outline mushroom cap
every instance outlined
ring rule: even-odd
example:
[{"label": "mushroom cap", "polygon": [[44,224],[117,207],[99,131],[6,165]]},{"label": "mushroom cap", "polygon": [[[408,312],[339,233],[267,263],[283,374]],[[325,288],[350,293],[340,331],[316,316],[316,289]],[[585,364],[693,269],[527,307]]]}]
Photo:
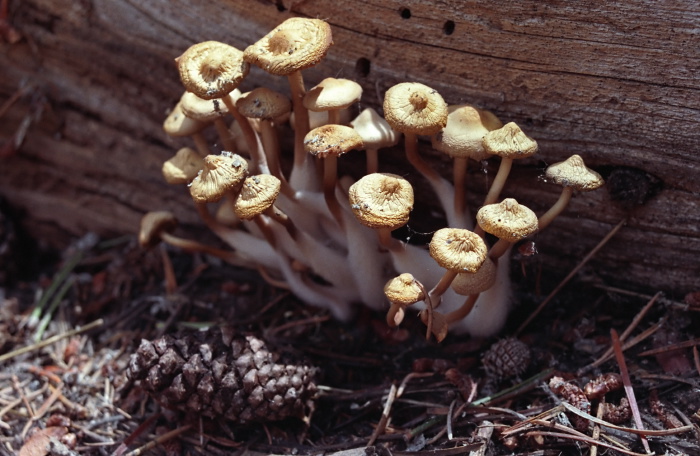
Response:
[{"label": "mushroom cap", "polygon": [[248,73],[250,64],[243,60],[243,52],[232,46],[216,41],[206,41],[192,46],[176,59],[181,80],[187,91],[191,92],[203,99],[209,100],[223,97],[234,90]]},{"label": "mushroom cap", "polygon": [[178,102],[163,123],[163,129],[168,135],[176,137],[189,136],[199,132],[207,125],[206,123],[186,116],[183,111],[181,103]]},{"label": "mushroom cap", "polygon": [[248,165],[245,159],[238,155],[224,150],[220,155],[209,155],[204,158],[204,167],[197,177],[190,183],[189,187],[192,198],[197,203],[217,202],[227,193],[237,193],[240,189],[243,182],[248,173]]},{"label": "mushroom cap", "polygon": [[394,130],[404,133],[413,133],[419,135],[432,135],[438,133],[447,123],[448,110],[445,101],[436,90],[420,83],[411,82],[409,83],[400,83],[390,88],[385,94],[383,106],[385,119]]},{"label": "mushroom cap", "polygon": [[466,296],[483,292],[491,288],[496,281],[497,269],[495,262],[491,259],[487,258],[478,270],[473,273],[466,272],[460,273],[454,278],[451,284],[452,289],[458,294]]},{"label": "mushroom cap", "polygon": [[[181,109],[186,116],[199,121],[208,123],[213,121],[217,118],[224,116],[228,113],[228,106],[220,99],[214,99],[206,100],[199,97],[193,93],[185,91],[180,100]],[[235,88],[232,94],[237,93],[240,97],[240,92]]]},{"label": "mushroom cap", "polygon": [[517,159],[526,158],[535,154],[538,150],[538,146],[537,142],[526,135],[515,122],[510,122],[500,128],[492,131],[486,134],[483,139],[483,147],[488,154],[497,155],[504,158]]},{"label": "mushroom cap", "polygon": [[411,305],[425,299],[425,295],[422,288],[412,274],[408,273],[403,273],[398,276],[388,281],[384,287],[384,294],[390,302],[404,306]]},{"label": "mushroom cap", "polygon": [[448,107],[447,125],[432,138],[432,147],[454,158],[467,158],[479,161],[487,159],[491,156],[485,151],[482,141],[484,137],[489,131],[500,128],[502,124],[498,118],[490,112],[478,109],[470,105],[457,105]]},{"label": "mushroom cap", "polygon": [[196,151],[188,147],[185,147],[178,150],[176,154],[164,163],[162,167],[162,173],[167,183],[172,185],[185,184],[193,180],[204,166],[203,160]]},{"label": "mushroom cap", "polygon": [[178,223],[176,218],[171,212],[165,211],[155,211],[146,213],[141,220],[140,229],[138,239],[141,246],[145,248],[156,246],[160,241],[160,236],[162,232],[171,232],[176,228]]},{"label": "mushroom cap", "polygon": [[246,178],[239,194],[235,202],[234,209],[235,213],[240,219],[249,220],[262,213],[273,205],[280,191],[281,183],[277,177],[267,174],[259,174],[261,175],[250,176]]},{"label": "mushroom cap", "polygon": [[387,173],[373,173],[363,177],[349,187],[348,193],[351,209],[358,220],[364,225],[371,228],[387,228],[393,230],[405,225],[408,221],[410,213],[413,208],[414,200],[413,188],[409,182],[398,175]]},{"label": "mushroom cap", "polygon": [[484,262],[487,256],[488,249],[482,238],[470,230],[454,228],[444,228],[435,232],[429,245],[430,256],[442,267],[449,270],[460,272],[476,272]]},{"label": "mushroom cap", "polygon": [[325,158],[332,155],[339,156],[354,149],[363,149],[362,137],[351,127],[333,124],[330,124],[312,129],[304,138],[304,147],[306,151],[319,158]]},{"label": "mushroom cap", "polygon": [[265,36],[255,43],[247,47],[243,54],[246,62],[257,65],[265,71],[274,75],[285,76],[295,72],[315,65],[324,57],[333,41],[330,25],[323,20],[297,17],[293,17],[286,20]]},{"label": "mushroom cap", "polygon": [[288,97],[280,93],[264,87],[260,87],[242,95],[236,102],[236,107],[243,116],[250,118],[269,120],[275,119],[290,112],[291,110],[291,102]]},{"label": "mushroom cap", "polygon": [[373,108],[365,108],[350,124],[362,138],[366,149],[379,149],[396,145],[402,134],[394,130]]},{"label": "mushroom cap", "polygon": [[524,205],[520,205],[515,199],[507,198],[500,203],[483,206],[477,213],[477,224],[486,232],[492,234],[500,239],[504,239],[510,242],[515,242],[532,234],[538,229],[538,219],[535,213]]},{"label": "mushroom cap", "polygon": [[308,110],[317,112],[322,111],[336,110],[348,107],[359,101],[362,94],[362,87],[357,83],[351,80],[347,79],[326,78],[306,93],[303,99],[303,104]]},{"label": "mushroom cap", "polygon": [[586,167],[584,161],[580,156],[575,154],[568,158],[567,160],[550,165],[545,172],[546,177],[552,180],[556,183],[565,187],[571,187],[576,190],[585,192],[594,190],[600,187],[604,184],[604,180],[600,174]]}]

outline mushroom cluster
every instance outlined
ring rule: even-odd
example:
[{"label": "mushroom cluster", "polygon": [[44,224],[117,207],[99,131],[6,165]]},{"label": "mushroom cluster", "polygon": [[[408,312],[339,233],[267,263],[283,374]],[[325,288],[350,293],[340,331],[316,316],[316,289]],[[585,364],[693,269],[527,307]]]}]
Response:
[{"label": "mushroom cluster", "polygon": [[[504,125],[493,113],[468,105],[448,105],[436,90],[416,82],[399,83],[385,93],[382,116],[369,107],[351,120],[350,114],[361,98],[362,88],[353,81],[329,77],[307,91],[301,71],[321,62],[333,41],[329,24],[320,19],[290,18],[243,51],[212,40],[194,45],[175,60],[186,91],[163,125],[169,135],[191,137],[194,146],[182,148],[162,166],[165,179],[172,185],[186,184],[202,221],[232,249],[225,252],[171,236],[174,218],[160,215],[165,227],[156,229],[160,241],[219,256],[232,263],[255,268],[311,305],[329,309],[339,319],[350,319],[355,303],[387,311],[387,324],[397,327],[405,317],[408,306],[416,306],[428,334],[441,341],[450,330],[484,337],[496,333],[506,319],[510,298],[508,258],[511,246],[549,224],[564,208],[575,191],[590,191],[604,184],[599,174],[587,168],[578,155],[549,167],[546,177],[564,188],[560,200],[541,217],[512,198],[499,199],[513,160],[534,155],[538,145],[513,122]],[[391,232],[407,224],[415,202],[412,184],[403,177],[381,171],[378,150],[398,145],[403,134],[406,160],[427,180],[449,226],[435,232],[429,246],[413,245],[393,237]],[[465,200],[468,161],[478,162],[498,154],[501,164],[481,210],[472,219]],[[288,80],[290,97],[261,86],[245,94],[237,90],[252,65]],[[452,179],[445,178],[419,154],[418,142],[420,137],[430,137],[434,149],[448,155],[454,162]],[[339,173],[340,156],[358,150],[365,150],[367,175],[356,181]],[[294,128],[294,154],[285,158],[279,135],[286,121]],[[208,145],[202,130],[213,125],[218,136],[217,144]],[[156,242],[142,235],[144,246]],[[148,226],[157,218],[147,215]]]}]

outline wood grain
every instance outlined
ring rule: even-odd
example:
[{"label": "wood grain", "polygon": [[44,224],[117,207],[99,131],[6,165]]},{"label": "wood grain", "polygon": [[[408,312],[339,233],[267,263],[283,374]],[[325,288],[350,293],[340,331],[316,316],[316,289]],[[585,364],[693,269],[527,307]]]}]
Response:
[{"label": "wood grain", "polygon": [[[663,189],[645,205],[635,210],[624,230],[593,260],[591,271],[609,282],[649,290],[662,289],[679,295],[699,288],[700,254],[700,112],[699,53],[700,3],[679,1],[540,1],[500,2],[447,0],[421,1],[250,1],[84,0],[68,3],[55,0],[11,1],[11,23],[26,37],[19,44],[0,44],[0,102],[6,102],[20,87],[31,88],[0,117],[0,133],[6,142],[34,108],[45,106],[40,121],[33,123],[18,154],[0,159],[0,195],[28,212],[27,229],[58,244],[91,229],[105,236],[134,231],[143,212],[163,208],[172,209],[187,226],[198,225],[183,189],[165,186],[160,175],[161,162],[187,141],[169,139],[161,130],[162,118],[182,93],[172,60],[194,42],[215,38],[243,49],[290,15],[325,18],[332,24],[335,43],[324,62],[304,74],[309,85],[329,75],[353,78],[364,86],[363,106],[380,107],[384,91],[397,82],[416,80],[437,89],[449,103],[469,102],[494,111],[503,121],[516,121],[541,144],[539,157],[517,165],[506,192],[541,213],[557,198],[558,189],[537,179],[545,165],[578,152],[592,168],[611,171],[620,166],[634,167],[658,178]],[[612,202],[604,190],[576,197],[564,215],[536,238],[545,266],[562,274],[627,213]],[[286,92],[286,82],[254,69],[242,88],[266,85]],[[477,207],[489,175],[472,168],[470,202]],[[447,174],[450,164],[423,145],[424,152]],[[343,165],[358,168],[358,159],[348,158]],[[422,190],[419,200],[429,201],[431,193]],[[391,165],[415,178],[412,169]]]}]

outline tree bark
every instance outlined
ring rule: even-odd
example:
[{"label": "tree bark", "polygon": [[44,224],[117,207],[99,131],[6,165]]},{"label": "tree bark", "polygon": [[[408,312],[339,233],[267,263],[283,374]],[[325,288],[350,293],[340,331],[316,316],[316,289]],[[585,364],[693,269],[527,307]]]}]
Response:
[{"label": "tree bark", "polygon": [[[541,145],[537,158],[516,163],[504,196],[513,196],[540,214],[557,199],[559,189],[538,179],[546,165],[577,152],[589,166],[609,174],[621,167],[633,167],[661,191],[631,213],[613,202],[605,190],[576,196],[564,214],[535,239],[547,268],[569,269],[621,219],[629,217],[627,225],[591,262],[596,273],[609,283],[649,290],[662,289],[678,295],[698,289],[700,264],[700,130],[697,29],[700,25],[700,6],[697,2],[669,1],[500,2],[448,0],[372,0],[349,2],[276,0],[192,1],[24,0],[11,2],[9,21],[24,37],[19,43],[1,43],[0,128],[6,157],[0,158],[0,195],[27,212],[26,226],[32,233],[59,245],[89,229],[105,236],[136,231],[141,215],[148,210],[169,209],[186,224],[198,224],[187,192],[162,182],[160,164],[188,141],[169,138],[161,130],[162,120],[183,92],[172,60],[194,42],[215,39],[244,49],[290,15],[324,18],[332,25],[335,44],[322,64],[304,73],[309,86],[328,76],[353,78],[365,87],[361,106],[380,107],[384,92],[397,82],[418,81],[433,87],[451,104],[468,102],[495,112],[504,122],[515,121]],[[495,168],[491,164],[486,175],[475,167],[470,172],[470,203],[477,208]],[[253,68],[242,89],[263,85],[286,92],[286,81]],[[422,150],[449,177],[449,162],[431,151],[425,143]],[[15,154],[11,146],[25,128],[28,134]],[[405,165],[397,165],[402,172],[415,179],[415,172]],[[419,204],[430,199],[428,190],[418,195]]]}]

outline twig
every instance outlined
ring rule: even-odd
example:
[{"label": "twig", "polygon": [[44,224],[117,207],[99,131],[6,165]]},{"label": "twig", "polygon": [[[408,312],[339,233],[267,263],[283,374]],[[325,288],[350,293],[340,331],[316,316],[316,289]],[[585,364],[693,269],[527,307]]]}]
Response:
[{"label": "twig", "polygon": [[684,348],[695,347],[700,344],[700,338],[695,339],[682,342],[655,349],[651,349],[640,353],[636,356],[646,356],[655,355],[666,352]]},{"label": "twig", "polygon": [[[592,439],[596,442],[591,445],[590,452],[590,456],[597,456],[598,448],[598,443],[600,438],[601,428],[599,424],[595,423],[594,422],[593,427]],[[596,416],[598,419],[602,419],[603,415],[605,401],[603,396],[598,405]]]},{"label": "twig", "polygon": [[367,447],[372,446],[375,442],[379,435],[383,433],[385,429],[388,422],[392,407],[393,403],[397,396],[397,389],[396,385],[392,383],[385,404],[382,414],[381,418],[375,429],[372,434],[367,444]]},{"label": "twig", "polygon": [[173,430],[162,435],[151,441],[139,448],[131,452],[125,454],[125,456],[139,456],[143,454],[150,449],[171,439],[187,431],[192,427],[189,424]]},{"label": "twig", "polygon": [[528,325],[559,292],[576,274],[622,227],[626,223],[627,219],[623,219],[614,227],[610,231],[578,264],[539,305],[520,326],[515,332],[516,336],[524,330]]},{"label": "twig", "polygon": [[571,434],[555,432],[539,431],[532,431],[524,435],[529,436],[546,436],[562,438],[580,441],[585,442],[590,444],[594,444],[594,443],[607,448],[622,452],[623,453],[634,456],[647,456],[646,454],[633,452],[633,451],[622,448],[605,443],[604,442],[596,441],[587,436],[580,436]]},{"label": "twig", "polygon": [[[644,428],[632,385],[618,336],[617,332],[613,329],[611,329],[611,337],[616,359],[619,365],[621,375],[625,392],[629,401],[633,417],[637,428],[642,429]],[[648,441],[645,435],[639,435],[646,452],[651,453]]]},{"label": "twig", "polygon": [[19,355],[43,348],[56,342],[90,330],[105,324],[103,319],[98,319],[80,328],[74,329],[61,334],[58,334],[42,341],[29,346],[26,346],[16,350],[7,353],[0,356],[0,363]]},{"label": "twig", "polygon": [[[599,284],[595,284],[592,286],[604,291],[630,296],[639,297],[648,301],[654,297],[643,293],[638,293],[620,288]],[[700,311],[700,307],[693,307],[688,304],[670,299],[665,297],[659,297],[658,302],[662,304],[680,308],[681,310],[688,311]]]}]

